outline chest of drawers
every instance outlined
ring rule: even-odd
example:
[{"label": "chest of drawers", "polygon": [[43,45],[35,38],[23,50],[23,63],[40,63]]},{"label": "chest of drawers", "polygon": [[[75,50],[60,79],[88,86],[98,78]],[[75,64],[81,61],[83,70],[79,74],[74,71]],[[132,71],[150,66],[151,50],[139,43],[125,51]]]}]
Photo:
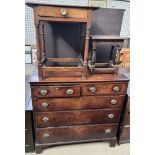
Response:
[{"label": "chest of drawers", "polygon": [[108,74],[106,75],[95,75],[90,77],[86,80],[77,77],[71,78],[53,77],[47,78],[41,81],[34,76],[32,76],[31,85],[31,89],[32,95],[34,116],[35,136],[35,141],[36,153],[40,153],[43,148],[54,145],[67,144],[88,142],[103,141],[110,142],[110,146],[115,146],[116,142],[116,135],[121,114],[123,105],[124,97],[127,87],[128,83],[128,79],[124,76],[119,74],[113,75]]}]

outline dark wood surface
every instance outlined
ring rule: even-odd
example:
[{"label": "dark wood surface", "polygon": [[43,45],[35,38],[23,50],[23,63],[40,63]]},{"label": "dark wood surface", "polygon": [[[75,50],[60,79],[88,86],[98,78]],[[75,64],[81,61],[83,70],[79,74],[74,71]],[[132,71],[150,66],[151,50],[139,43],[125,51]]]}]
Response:
[{"label": "dark wood surface", "polygon": [[129,143],[130,141],[130,100],[129,96],[127,96],[126,103],[126,104],[123,110],[121,121],[120,126],[118,132],[118,144]]},{"label": "dark wood surface", "polygon": [[[58,85],[60,86],[33,86],[32,89],[33,97],[43,98],[46,97],[75,97],[80,96],[80,85],[68,85],[64,86]],[[43,95],[41,94],[41,90],[46,90],[47,92],[47,94]],[[68,90],[73,90],[73,94],[69,95],[67,93]]]},{"label": "dark wood surface", "polygon": [[124,73],[120,72],[119,74],[94,74],[90,76],[89,75],[87,79],[81,79],[81,77],[48,77],[43,79],[39,79],[38,74],[38,72],[37,65],[34,70],[30,79],[29,82],[35,84],[39,83],[41,84],[45,83],[47,85],[49,84],[50,86],[53,82],[56,83],[61,83],[59,82],[64,83],[64,82],[69,83],[80,83],[78,82],[82,83],[93,82],[93,83],[100,82],[114,82],[118,81],[120,82],[124,81],[122,82],[127,82],[128,84],[129,78],[122,74]]},{"label": "dark wood surface", "polygon": [[[111,123],[117,123],[119,122],[121,110],[83,110],[77,110],[75,111],[65,111],[47,112],[35,112],[34,116],[36,123],[36,127],[41,128],[39,127],[60,126],[79,125],[94,124]],[[48,121],[46,122],[44,122],[44,118],[48,118]],[[113,118],[109,118],[109,115],[113,115]]]},{"label": "dark wood surface", "polygon": [[[94,139],[112,138],[115,136],[117,128],[117,124],[109,124],[107,125],[94,125],[76,126],[65,127],[53,128],[47,128],[37,129],[36,131],[37,139],[36,139],[38,143],[54,143],[59,142],[74,141]],[[105,133],[106,129],[111,129],[111,133]],[[49,134],[49,137],[47,138],[43,138],[44,134]]]},{"label": "dark wood surface", "polygon": [[56,6],[61,7],[68,7],[66,8],[70,7],[81,8],[87,8],[94,9],[98,9],[99,7],[92,6],[88,6],[80,5],[82,6],[78,5],[74,6],[76,5],[66,5],[54,4],[50,4],[40,3],[30,2],[26,2],[25,4],[31,7],[43,5],[41,6],[51,6],[58,7]]},{"label": "dark wood surface", "polygon": [[[38,55],[37,54],[38,62],[37,69],[34,71],[30,81],[32,96],[35,134],[35,145],[36,153],[40,153],[43,147],[55,144],[77,143],[87,141],[105,141],[110,142],[110,146],[114,147],[116,143],[116,135],[121,115],[122,109],[124,105],[124,98],[127,88],[129,79],[121,73],[117,74],[90,74],[88,68],[90,31],[92,20],[92,10],[96,9],[96,7],[83,7],[51,5],[32,3],[26,3],[33,8],[34,16],[34,21],[36,32],[37,47]],[[66,31],[67,35],[65,35],[67,39],[62,36],[65,41],[63,43],[69,38],[71,42],[69,48],[74,51],[72,57],[70,53],[64,52],[69,51],[60,46],[56,47],[55,37],[52,42],[52,34],[48,39],[49,33],[53,28],[51,22],[59,22],[59,24],[66,23],[78,23],[75,27],[80,32],[76,40],[80,40],[75,45],[72,41],[72,37],[68,38],[68,30]],[[70,62],[75,65],[68,65],[67,68],[64,64],[64,58],[70,58],[67,61],[73,58]],[[80,62],[76,63],[74,62],[75,58],[80,58]],[[83,32],[81,23],[85,23],[84,32]],[[113,99],[116,99],[116,104],[111,104]],[[82,77],[76,76],[78,72],[81,73]],[[62,35],[60,29],[57,34]],[[80,44],[81,40],[85,45]],[[66,11],[65,16],[62,12]],[[118,40],[122,42],[122,38]],[[50,45],[54,45],[52,49]],[[77,48],[73,48],[74,44]],[[80,53],[80,57],[76,57]],[[56,74],[60,71],[60,75]],[[115,38],[116,41],[119,38]],[[53,55],[47,54],[52,53]],[[66,53],[70,56],[65,55]]]},{"label": "dark wood surface", "polygon": [[[121,117],[121,119],[118,132],[117,135],[118,139],[118,143],[119,145],[125,143],[129,143],[130,141],[130,82],[128,85],[126,99],[125,98],[125,103],[123,109]],[[129,78],[130,78],[130,72],[129,68],[122,68],[121,67],[120,72],[124,73],[125,76]]]},{"label": "dark wood surface", "polygon": [[[124,96],[122,95],[114,95],[112,96],[92,96],[86,97],[88,96],[83,97],[71,98],[53,98],[35,99],[33,103],[33,107],[35,111],[41,112],[52,111],[70,110],[94,109],[121,109],[122,105],[123,107],[123,102]],[[111,102],[114,98],[117,102],[117,104],[111,104]],[[46,103],[48,104],[48,107],[42,107],[42,103],[43,104]]]},{"label": "dark wood surface", "polygon": [[30,76],[31,75],[26,75],[25,78],[25,152],[33,152],[34,150],[34,134],[33,121],[32,106],[32,101],[30,88],[30,84],[28,83]]},{"label": "dark wood surface", "polygon": [[[97,7],[81,6],[75,7],[77,6],[62,6],[49,4],[35,3],[31,3],[29,2],[25,4],[33,8],[34,17],[34,21],[36,33],[37,49],[37,53],[38,53],[37,57],[38,61],[38,71],[39,79],[42,79],[46,77],[45,71],[48,72],[45,66],[49,65],[48,61],[47,63],[48,57],[48,53],[52,53],[59,58],[62,56],[57,55],[59,50],[61,46],[57,46],[57,38],[61,38],[66,42],[60,41],[64,43],[65,43],[65,47],[67,42],[67,47],[69,50],[73,49],[74,53],[80,53],[77,55],[81,56],[82,62],[82,68],[81,72],[82,76],[81,78],[86,79],[88,75],[88,69],[87,65],[88,59],[89,41],[90,31],[92,20],[92,10],[99,8]],[[71,23],[77,23],[79,24],[75,27],[77,28],[75,32],[79,32],[79,35],[75,35],[76,34],[72,31],[66,34],[65,40],[64,38],[63,33],[60,33],[59,34],[59,37],[55,34],[56,38],[55,37],[53,43],[52,43],[48,41],[53,41],[49,38],[53,38],[51,34],[52,34],[52,25],[51,23],[55,22],[59,22],[59,25],[62,25],[64,23],[70,24]],[[57,67],[57,64],[54,66],[50,64],[50,68],[49,72],[55,72],[54,67],[56,67]],[[71,68],[70,72],[76,72],[78,67],[77,66],[72,68]],[[56,68],[57,72],[61,72],[62,71],[60,68]],[[78,51],[73,48],[73,44],[77,47]],[[67,56],[65,53],[65,57],[70,57],[72,58],[70,53],[69,56]],[[81,22],[85,24],[85,26],[81,26]],[[68,28],[65,30],[70,30],[71,28],[73,31],[72,27]],[[67,66],[60,66],[67,69]],[[52,51],[50,50],[54,48],[55,51],[50,52]],[[72,39],[73,37],[68,36],[73,35],[74,39]],[[76,45],[75,42],[75,36],[76,36]],[[83,52],[82,50],[82,46],[84,47]],[[60,52],[64,52],[65,49],[64,49]],[[58,31],[53,31],[53,33],[54,33]],[[62,30],[60,29],[59,28],[59,32]],[[82,27],[84,27],[83,31]],[[47,33],[47,29],[49,33]],[[68,40],[70,40],[69,42],[68,44]],[[53,48],[51,48],[51,44],[52,46]]]},{"label": "dark wood surface", "polygon": [[[128,78],[121,73],[119,74],[111,75],[100,74],[102,75],[90,76],[86,81],[76,77],[71,77],[72,81],[67,77],[50,77],[47,82],[46,78],[42,80],[38,80],[34,81],[36,75],[32,76],[33,81],[30,81],[32,93],[32,97],[34,110],[35,134],[36,134],[36,152],[39,153],[41,152],[42,148],[49,146],[54,145],[84,142],[99,141],[105,141],[110,142],[110,146],[115,146],[116,142],[116,138],[117,128],[120,120],[122,109],[124,105],[124,98],[126,91],[128,83]],[[69,89],[73,89],[76,95],[66,96],[66,91]],[[48,90],[49,95],[41,95],[40,92],[41,89]],[[119,86],[120,90],[115,93],[113,89],[115,86]],[[118,102],[113,105],[110,101],[114,99]],[[90,88],[95,88],[95,92],[91,92]],[[113,129],[109,134],[104,131],[109,130]],[[43,106],[45,103],[46,107]]]}]

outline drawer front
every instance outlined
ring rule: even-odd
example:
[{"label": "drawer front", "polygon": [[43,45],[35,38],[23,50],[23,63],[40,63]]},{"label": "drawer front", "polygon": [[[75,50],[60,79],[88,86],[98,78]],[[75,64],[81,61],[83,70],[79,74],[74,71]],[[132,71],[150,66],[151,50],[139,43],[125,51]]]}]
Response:
[{"label": "drawer front", "polygon": [[42,6],[41,6],[39,6],[39,13],[38,11],[39,16],[43,16],[47,17],[46,16],[51,17],[55,17],[70,18],[78,18],[87,19],[87,13],[88,11],[84,9],[77,8],[73,8],[59,7]]},{"label": "drawer front", "polygon": [[74,86],[32,86],[32,91],[33,97],[39,98],[52,97],[76,97],[80,96],[80,86],[78,85]]},{"label": "drawer front", "polygon": [[99,95],[114,94],[124,94],[126,91],[127,86],[126,83],[106,83],[102,84],[83,84],[82,87],[82,95]]},{"label": "drawer front", "polygon": [[117,124],[110,124],[106,125],[87,125],[79,126],[61,127],[56,127],[50,128],[36,129],[36,141],[39,143],[54,143],[59,142],[76,141],[89,140],[98,139],[111,138],[116,136],[117,126]]},{"label": "drawer front", "polygon": [[121,111],[119,110],[88,110],[84,111],[67,111],[49,112],[36,112],[34,116],[35,118],[35,123],[36,127],[47,127],[58,126],[75,125],[93,124],[112,123],[117,123],[119,122],[120,114]]},{"label": "drawer front", "polygon": [[123,104],[123,100],[124,96],[118,95],[117,96],[113,95],[114,96],[101,96],[95,97],[97,96],[93,96],[85,97],[87,96],[75,98],[52,98],[40,99],[34,100],[33,105],[34,110],[37,111],[46,111],[63,110],[72,110],[89,109],[109,109],[113,108],[122,109]]}]

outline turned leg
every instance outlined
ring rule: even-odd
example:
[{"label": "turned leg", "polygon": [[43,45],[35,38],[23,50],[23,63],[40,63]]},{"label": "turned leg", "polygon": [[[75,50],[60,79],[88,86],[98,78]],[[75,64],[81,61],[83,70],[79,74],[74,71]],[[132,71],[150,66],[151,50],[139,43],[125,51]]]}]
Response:
[{"label": "turned leg", "polygon": [[36,146],[36,149],[35,147],[36,154],[38,154],[42,153],[42,147],[40,146]]},{"label": "turned leg", "polygon": [[110,140],[110,147],[115,147],[116,145],[116,139],[112,139],[114,140]]}]

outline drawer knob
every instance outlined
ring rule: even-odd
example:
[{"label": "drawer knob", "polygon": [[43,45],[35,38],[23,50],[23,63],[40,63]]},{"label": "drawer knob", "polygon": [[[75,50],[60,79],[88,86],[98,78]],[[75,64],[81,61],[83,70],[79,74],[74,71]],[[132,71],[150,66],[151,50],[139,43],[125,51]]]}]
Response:
[{"label": "drawer knob", "polygon": [[74,90],[72,89],[67,89],[66,94],[68,95],[72,95],[74,92]]},{"label": "drawer knob", "polygon": [[43,138],[47,139],[48,137],[49,139],[49,135],[50,134],[47,133],[43,134]]},{"label": "drawer knob", "polygon": [[94,87],[90,87],[89,90],[91,93],[95,93],[96,92],[96,88]]},{"label": "drawer knob", "polygon": [[106,133],[108,134],[111,133],[112,130],[109,128],[110,129],[106,129],[105,132]]},{"label": "drawer knob", "polygon": [[44,121],[42,122],[46,122],[45,123],[49,121],[48,117],[44,117],[42,120]]},{"label": "drawer knob", "polygon": [[66,16],[67,14],[67,10],[64,8],[63,7],[60,11],[62,16]]},{"label": "drawer knob", "polygon": [[111,102],[112,105],[116,105],[117,104],[117,100],[116,99],[112,99]]},{"label": "drawer knob", "polygon": [[114,118],[114,114],[108,114],[108,118]]},{"label": "drawer knob", "polygon": [[120,87],[119,86],[115,86],[114,88],[113,86],[113,91],[116,92],[120,91]]},{"label": "drawer knob", "polygon": [[41,107],[46,108],[49,106],[48,103],[43,103],[42,102]]},{"label": "drawer knob", "polygon": [[40,90],[40,94],[43,95],[45,95],[49,92],[46,90]]}]

